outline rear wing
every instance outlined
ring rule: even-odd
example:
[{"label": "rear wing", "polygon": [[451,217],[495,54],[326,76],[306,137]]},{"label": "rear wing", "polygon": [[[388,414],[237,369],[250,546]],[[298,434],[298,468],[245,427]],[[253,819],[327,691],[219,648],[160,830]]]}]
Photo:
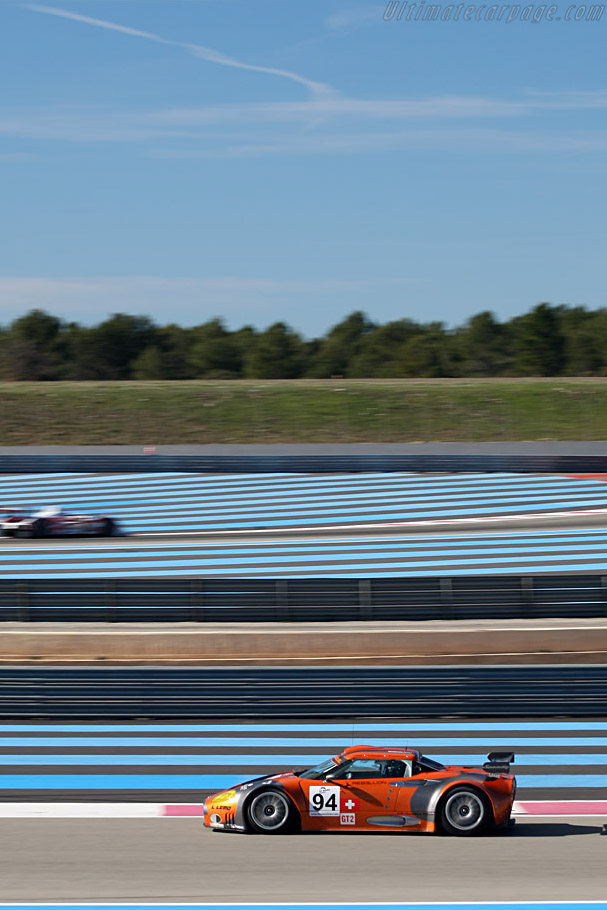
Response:
[{"label": "rear wing", "polygon": [[503,773],[510,774],[510,764],[515,762],[515,756],[513,752],[492,752],[487,755],[489,761],[483,764],[483,770],[492,775],[498,775]]}]

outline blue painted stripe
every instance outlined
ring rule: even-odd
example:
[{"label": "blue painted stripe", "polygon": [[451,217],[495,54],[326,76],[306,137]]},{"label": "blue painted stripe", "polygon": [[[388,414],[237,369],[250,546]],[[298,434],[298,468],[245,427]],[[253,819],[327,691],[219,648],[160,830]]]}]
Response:
[{"label": "blue painted stripe", "polygon": [[[477,534],[469,532],[446,535],[391,535],[385,538],[355,536],[344,538],[330,538],[316,537],[310,540],[287,544],[271,541],[232,544],[228,541],[221,543],[204,541],[204,553],[256,553],[268,550],[274,552],[323,548],[339,550],[385,548],[409,549],[442,543],[449,545],[458,545],[463,548],[472,549],[478,546],[491,547],[492,551],[503,550],[500,544],[507,541],[519,547],[535,546],[539,549],[552,549],[553,545],[577,547],[588,542],[592,547],[607,546],[607,529],[587,529],[578,531],[562,532],[529,531],[524,534],[502,532]],[[104,554],[117,552],[115,544],[105,543],[86,544],[76,546],[68,541],[55,544],[12,545],[10,554],[33,556],[38,558],[40,554],[56,554],[58,559],[64,554],[82,553]],[[125,554],[152,552],[156,556],[164,553],[176,555],[200,551],[201,545],[199,541],[188,543],[181,541],[174,543],[136,542],[129,538]]]},{"label": "blue painted stripe", "polygon": [[[57,766],[128,766],[132,765],[141,766],[271,766],[280,769],[288,769],[310,767],[330,757],[326,752],[315,754],[180,754],[128,754],[78,754],[70,753],[34,754],[28,753],[4,755],[0,753],[0,765]],[[572,758],[570,754],[550,754],[539,753],[517,755],[516,765],[546,767],[572,767]],[[487,759],[486,754],[439,754],[432,752],[431,757],[444,764],[472,767],[480,767]],[[576,767],[581,766],[607,765],[607,753],[584,754],[576,752],[574,763]],[[571,781],[576,779],[572,774]]]},{"label": "blue painted stripe", "polygon": [[42,774],[38,775],[26,774],[0,774],[0,790],[24,789],[29,790],[39,789],[50,790],[99,790],[116,789],[132,791],[147,789],[154,790],[217,790],[226,789],[238,783],[231,775],[145,774]]},{"label": "blue painted stripe", "polygon": [[[199,485],[205,488],[209,486],[243,485],[264,486],[298,485],[308,479],[312,482],[321,482],[321,478],[314,474],[277,473],[220,475],[215,474],[169,473],[156,472],[150,473],[100,475],[93,473],[71,475],[67,474],[21,475],[3,475],[0,489],[29,488],[71,488],[88,490],[92,487],[101,489],[114,487],[130,489],[135,481],[151,488],[163,488],[178,485]],[[333,476],[337,483],[340,477],[346,481],[361,475],[343,474],[341,475],[328,475],[324,478],[328,484]],[[389,476],[397,480],[420,477],[419,475],[402,473]],[[377,480],[387,476],[378,473],[363,475],[370,479]],[[518,477],[520,483],[521,475],[512,475],[513,481]],[[555,480],[563,480],[559,475],[553,475]],[[498,475],[505,479],[510,475]]]},{"label": "blue painted stripe", "polygon": [[[442,485],[431,484],[421,476],[414,481],[365,480],[360,477],[337,483],[307,483],[298,481],[278,487],[260,484],[245,489],[226,480],[222,483],[213,485],[192,481],[177,486],[141,484],[138,479],[123,487],[116,485],[106,489],[87,483],[81,490],[73,485],[53,486],[52,495],[71,497],[79,493],[78,500],[99,504],[147,504],[167,499],[212,501],[225,497],[238,501],[253,501],[267,499],[295,499],[303,497],[319,500],[343,499],[349,492],[356,492],[357,498],[437,498],[465,494],[466,499],[482,498],[493,494],[506,499],[515,499],[530,495],[549,498],[566,493],[583,499],[592,495],[605,496],[607,491],[605,482],[582,483],[578,481],[554,480],[548,483],[538,483],[529,478],[515,486],[498,481],[470,485],[456,479]],[[27,485],[20,484],[18,494],[12,485],[1,491],[18,495],[20,500],[31,501],[43,495],[42,491]]]},{"label": "blue painted stripe", "polygon": [[[255,565],[270,563],[295,563],[309,561],[311,557],[326,556],[326,560],[334,561],[360,552],[375,555],[383,561],[403,561],[409,549],[435,564],[437,553],[429,549],[425,554],[420,552],[418,547],[393,545],[381,542],[372,544],[350,546],[346,543],[331,548],[304,544],[297,546],[274,546],[270,544],[258,549],[234,547],[221,550],[222,556],[211,548],[199,546],[199,550],[178,548],[154,550],[148,555],[144,547],[134,552],[129,548],[118,551],[114,548],[105,552],[119,553],[120,560],[110,561],[104,556],[103,561],[88,554],[83,554],[77,565],[84,568],[92,561],[99,562],[104,567],[129,567],[132,563],[171,566],[188,564],[193,562],[198,565],[229,565],[236,562],[254,561]],[[441,551],[445,564],[448,558],[457,564],[467,561],[482,561],[483,556],[493,562],[506,561],[509,554],[520,555],[521,546],[504,546],[499,548],[472,544],[465,547],[449,547]],[[571,559],[577,558],[570,544],[538,545],[525,559],[556,558],[569,554]],[[63,554],[56,549],[47,553],[39,553],[35,558],[36,563],[54,562],[63,568],[76,563],[58,563],[62,559],[67,559],[69,554]],[[581,553],[599,557],[603,552],[607,557],[607,541],[599,544],[585,544]],[[16,558],[11,547],[11,552],[0,553],[0,565],[7,567],[11,564],[19,565],[24,559]],[[422,560],[412,561],[407,560],[406,565],[420,566]]]},{"label": "blue painted stripe", "polygon": [[[146,774],[0,774],[0,790],[99,790],[116,789],[132,791],[141,790],[218,790],[230,788],[241,782],[234,779],[233,775]],[[607,788],[607,775],[573,775],[568,774],[556,775],[516,775],[519,788],[540,788],[571,789],[574,784],[577,788],[602,789]]]},{"label": "blue painted stripe", "polygon": [[[502,502],[496,502],[494,498],[487,498],[473,506],[464,506],[459,503],[449,507],[433,506],[426,507],[425,503],[420,503],[419,507],[407,508],[407,504],[398,505],[386,504],[380,512],[368,510],[373,506],[376,510],[381,503],[374,502],[368,504],[369,508],[363,510],[359,505],[351,506],[346,504],[351,498],[337,500],[333,506],[321,506],[310,504],[310,499],[306,496],[306,503],[297,508],[282,501],[276,503],[274,511],[292,519],[317,515],[322,516],[322,520],[325,524],[327,516],[335,516],[336,520],[342,516],[349,516],[351,520],[364,516],[376,519],[380,516],[397,517],[441,517],[455,515],[478,515],[519,512],[530,512],[539,508],[546,510],[559,510],[585,508],[604,508],[607,504],[607,488],[601,496],[597,495],[583,502],[572,491],[572,499],[554,499],[531,497],[525,494],[513,504]],[[227,508],[225,501],[209,509],[202,501],[199,509],[191,510],[195,512],[203,510],[205,520],[210,521],[229,513],[245,516],[252,514],[262,520],[264,515],[259,513],[259,503],[249,508],[243,507]],[[177,511],[173,504],[163,507],[157,503],[154,507],[153,524],[170,524],[170,520],[161,516],[163,511]],[[141,510],[124,509],[125,518],[136,512],[140,514]],[[271,507],[266,510],[271,513]]]},{"label": "blue painted stripe", "polygon": [[549,497],[562,492],[583,497],[605,494],[605,484],[601,482],[587,483],[567,482],[562,479],[539,483],[530,478],[515,485],[498,480],[489,482],[471,484],[459,478],[439,486],[420,476],[413,481],[389,477],[373,480],[362,474],[337,482],[328,480],[315,482],[301,478],[277,485],[269,485],[261,481],[253,481],[244,486],[227,478],[218,484],[197,480],[183,481],[178,485],[141,483],[138,476],[128,484],[98,484],[93,477],[81,485],[53,485],[51,489],[21,482],[0,485],[0,494],[11,494],[32,502],[42,496],[78,497],[79,501],[95,502],[134,503],[175,498],[216,499],[223,496],[246,501],[268,498],[275,499],[304,497],[317,498],[341,497],[355,491],[357,496],[374,497],[418,496],[437,498],[465,493],[466,497],[480,497],[495,493],[512,498],[520,497],[526,493]]},{"label": "blue painted stripe", "polygon": [[[256,510],[251,510],[257,516],[255,520],[248,519],[242,510],[230,520],[221,520],[227,511],[223,508],[212,515],[204,509],[205,519],[191,520],[183,518],[163,518],[156,515],[151,519],[146,512],[146,518],[129,523],[122,520],[120,515],[114,516],[130,532],[182,530],[217,530],[296,527],[303,523],[309,526],[339,525],[344,523],[361,524],[372,522],[385,522],[412,521],[416,519],[438,519],[473,516],[492,516],[516,513],[522,515],[534,511],[523,508],[519,505],[481,508],[465,508],[461,507],[411,510],[386,508],[379,512],[347,509],[329,510],[326,515],[320,515],[318,508],[307,514],[298,514],[293,510],[277,507],[275,514],[281,517],[267,518]],[[550,510],[565,510],[580,506],[579,502],[566,502],[550,503]],[[586,503],[588,507],[607,507],[607,499],[600,502]],[[78,505],[70,510],[77,511],[82,507]]]},{"label": "blue painted stripe", "polygon": [[[544,721],[446,722],[373,723],[358,722],[354,723],[257,723],[253,729],[242,723],[176,724],[132,724],[128,723],[118,724],[0,724],[0,732],[49,732],[62,734],[76,732],[166,732],[246,732],[251,729],[273,732],[344,732],[353,736],[365,732],[383,731],[407,733],[413,731],[434,732],[501,731],[574,731],[607,730],[607,718],[603,721]],[[541,742],[550,743],[551,739],[547,738]],[[454,739],[448,742],[465,742]],[[0,745],[7,741],[0,738]],[[578,741],[572,739],[567,744]],[[297,742],[310,742],[303,739]]]},{"label": "blue painted stripe", "polygon": [[[328,543],[310,541],[287,545],[272,542],[244,545],[216,545],[196,544],[171,546],[166,544],[129,546],[118,551],[114,546],[91,548],[77,548],[49,547],[44,550],[30,551],[26,548],[11,548],[9,552],[0,553],[0,562],[18,562],[20,557],[26,556],[35,557],[36,562],[66,559],[82,551],[82,564],[100,557],[105,561],[108,553],[119,554],[121,563],[128,565],[129,560],[138,561],[147,556],[156,560],[182,557],[222,564],[234,561],[235,557],[254,557],[257,562],[262,560],[283,561],[296,559],[303,560],[325,553],[333,559],[352,553],[377,553],[378,557],[411,552],[418,556],[424,555],[419,542],[402,541],[389,538],[364,543],[352,542],[342,539]],[[480,556],[492,557],[496,554],[519,554],[522,547],[533,548],[536,555],[565,553],[578,547],[585,553],[592,551],[607,551],[607,534],[601,542],[586,542],[561,540],[557,542],[540,540],[517,541],[515,546],[504,545],[483,539],[462,544],[457,537],[441,550],[445,557]],[[428,547],[426,558],[434,558],[436,551]]]},{"label": "blue painted stripe", "polygon": [[418,472],[375,472],[330,474],[320,475],[313,473],[213,474],[169,473],[113,474],[109,475],[85,474],[4,475],[0,485],[0,489],[51,487],[68,489],[81,487],[100,489],[116,487],[131,489],[135,477],[138,484],[152,488],[183,485],[192,486],[197,485],[204,489],[224,488],[236,485],[274,488],[301,486],[307,489],[322,486],[329,488],[336,486],[367,486],[373,483],[390,486],[398,484],[409,486],[423,485],[433,489],[441,489],[451,485],[479,487],[500,485],[544,487],[566,483],[583,488],[588,486],[600,488],[601,482],[594,478],[571,478],[568,482],[567,475],[533,475],[507,473],[442,475],[425,475]]},{"label": "blue painted stripe", "polygon": [[[154,505],[155,510],[160,511],[173,508],[177,505],[190,504],[190,510],[217,503],[235,503],[237,511],[252,511],[241,507],[247,503],[255,503],[257,509],[263,501],[269,509],[274,504],[287,503],[304,499],[306,503],[319,503],[327,506],[351,501],[352,492],[356,492],[356,501],[382,502],[403,499],[408,502],[423,503],[427,500],[433,501],[439,498],[462,497],[462,486],[454,484],[438,489],[430,489],[425,485],[414,488],[379,486],[375,490],[359,491],[353,483],[338,490],[324,487],[314,490],[300,488],[278,491],[270,489],[258,492],[235,490],[226,485],[216,492],[192,487],[177,492],[163,489],[142,492],[137,495],[131,487],[127,495],[98,497],[84,496],[77,498],[80,506],[94,509],[119,508],[125,514],[140,512],[142,506]],[[581,506],[588,498],[604,500],[607,495],[606,483],[579,488],[579,484],[563,483],[546,489],[530,484],[522,485],[520,489],[507,491],[499,484],[465,493],[466,501],[480,504],[484,502],[494,503],[496,508],[503,503],[514,502],[551,502],[558,496],[574,496]],[[39,496],[33,490],[28,496],[20,490],[17,501],[24,503],[38,502]],[[65,490],[54,489],[53,496],[72,499],[75,491],[72,487]]]},{"label": "blue painted stripe", "polygon": [[290,769],[310,767],[323,761],[328,757],[326,753],[315,755],[265,755],[243,754],[239,755],[153,754],[69,754],[38,754],[25,753],[17,755],[0,755],[0,765],[55,766],[126,766],[180,766],[276,766],[280,769]]},{"label": "blue painted stripe", "polygon": [[[183,736],[138,736],[106,737],[84,736],[76,737],[59,735],[52,737],[1,737],[0,746],[58,748],[87,747],[147,747],[216,747],[265,748],[326,749],[326,754],[334,754],[345,746],[351,744],[352,736],[315,737],[305,738],[253,736],[207,736],[203,737]],[[562,737],[518,737],[514,735],[510,738],[492,737],[489,744],[493,749],[502,748],[510,749],[520,746],[534,746],[549,749],[556,746],[566,746],[574,749],[594,746],[607,749],[607,737],[596,736]],[[487,738],[439,737],[425,739],[417,736],[413,738],[386,736],[380,739],[372,737],[367,738],[365,744],[374,746],[407,745],[433,753],[437,748],[450,749],[457,747],[487,747]]]},{"label": "blue painted stripe", "polygon": [[458,487],[471,492],[498,487],[507,490],[524,488],[541,490],[562,487],[574,488],[583,493],[586,489],[601,489],[605,482],[595,477],[582,478],[556,474],[550,475],[519,474],[511,475],[496,473],[481,475],[464,474],[430,475],[422,473],[370,473],[316,474],[312,472],[307,474],[291,474],[271,475],[263,473],[239,475],[224,474],[130,475],[78,475],[71,478],[67,475],[39,475],[3,476],[0,486],[0,492],[17,487],[26,491],[71,490],[98,493],[105,496],[115,491],[131,495],[139,489],[143,491],[199,489],[211,492],[238,487],[244,492],[267,489],[274,492],[288,491],[299,488],[328,491],[347,487],[366,488],[374,486],[391,489],[398,487],[414,490],[419,488],[442,491]]},{"label": "blue painted stripe", "polygon": [[[471,559],[465,568],[458,568],[448,561],[419,563],[422,568],[412,567],[410,563],[395,561],[388,571],[374,563],[353,563],[346,572],[342,565],[329,563],[305,566],[305,577],[352,577],[364,573],[364,577],[391,577],[398,573],[413,577],[426,577],[440,568],[447,568],[450,576],[496,574],[495,565],[477,566]],[[499,574],[521,574],[521,564],[534,569],[534,574],[553,572],[557,568],[562,571],[593,572],[606,564],[598,558],[595,562],[535,562],[531,559],[519,559],[517,564],[500,566]],[[235,567],[227,574],[225,568],[204,568],[204,576],[226,576],[253,578],[270,574],[274,579],[289,578],[303,573],[295,568],[290,572],[265,570],[261,572],[257,567]],[[147,576],[166,577],[191,576],[193,567],[188,563],[176,569],[145,564],[137,569],[113,571],[113,576],[122,578],[141,577],[143,570]],[[53,578],[98,578],[101,570],[76,571],[77,566],[71,571],[60,571],[54,566],[51,571]],[[36,572],[35,567],[30,566],[21,570],[15,569],[2,573],[6,578],[35,577],[45,577],[45,571]],[[142,608],[151,609],[146,605],[142,604]]]},{"label": "blue painted stripe", "polygon": [[290,769],[310,767],[323,761],[328,757],[326,753],[315,755],[217,755],[149,754],[145,755],[135,754],[117,754],[113,755],[101,754],[53,754],[40,754],[0,755],[0,765],[57,766],[132,766],[223,766],[274,766],[278,769]]},{"label": "blue painted stripe", "polygon": [[[333,509],[325,516],[315,517],[316,510],[305,516],[297,516],[310,525],[338,525],[348,520],[351,524],[390,521],[411,521],[417,519],[440,519],[467,516],[490,516],[512,514],[536,513],[531,509],[522,509],[518,506],[501,507],[499,511],[495,508],[439,508],[432,510],[405,510],[361,511],[345,515],[342,509],[338,515]],[[262,517],[256,510],[257,520],[237,519],[222,521],[217,519],[212,522],[183,521],[160,519],[154,519],[131,526],[131,530],[153,530],[177,528],[206,529],[254,528],[269,527],[286,527],[296,519],[291,510],[277,509],[281,517],[273,519]],[[574,509],[580,504],[577,502],[550,503],[550,511]],[[607,507],[607,500],[593,504],[586,504]],[[222,509],[217,515],[224,514]]]},{"label": "blue painted stripe", "polygon": [[[172,490],[162,485],[155,489],[162,499],[152,498],[152,490],[142,491],[139,497],[133,493],[133,479],[128,480],[128,490],[123,495],[91,499],[91,479],[86,481],[87,487],[77,499],[80,509],[86,505],[93,508],[122,507],[127,516],[138,510],[126,507],[129,503],[141,506],[154,504],[156,511],[171,509],[171,503],[199,497],[207,515],[219,514],[206,508],[209,502],[218,504],[237,503],[237,511],[242,514],[259,509],[259,501],[275,495],[278,499],[277,506],[288,504],[289,499],[304,498],[317,504],[318,511],[323,511],[322,501],[327,500],[324,508],[333,510],[336,504],[343,503],[341,511],[362,511],[356,507],[348,507],[352,492],[362,485],[369,486],[369,480],[360,475],[353,475],[338,489],[324,481],[321,486],[299,477],[291,490],[242,491],[232,497],[232,483],[226,479],[212,491],[208,483],[196,486],[192,482],[182,490]],[[476,505],[487,503],[494,511],[498,506],[506,511],[508,502],[517,502],[517,509],[524,503],[545,501],[555,508],[605,503],[607,496],[606,484],[577,480],[568,483],[561,478],[548,486],[519,479],[520,488],[513,491],[504,486],[504,478],[499,478],[490,485],[478,486],[461,497],[467,485],[461,478],[441,485],[429,483],[428,479],[418,476],[413,484],[400,482],[398,489],[390,485],[389,475],[384,475],[375,491],[357,491],[355,498],[379,501],[400,496],[421,506],[427,500],[453,498],[478,501]],[[35,488],[24,494],[28,489],[27,482],[19,482],[19,493],[15,492],[13,484],[0,489],[12,495],[16,501],[32,501],[36,494]],[[71,486],[59,488],[54,484],[53,495],[71,498],[80,491]],[[307,505],[303,504],[293,512],[306,511]],[[250,500],[251,509],[245,508]]]},{"label": "blue painted stripe", "polygon": [[[513,504],[520,511],[554,510],[563,503],[553,495],[536,496],[525,490],[515,497],[505,497],[497,490],[482,496],[469,496],[458,490],[449,495],[412,495],[403,493],[388,495],[385,491],[372,494],[363,494],[353,490],[344,490],[340,496],[324,496],[308,495],[303,491],[293,496],[270,497],[266,495],[246,498],[241,494],[212,497],[192,491],[186,496],[168,496],[140,499],[119,499],[105,500],[85,498],[74,498],[73,491],[69,494],[55,493],[54,497],[68,511],[98,513],[114,512],[117,519],[125,521],[146,517],[153,513],[154,518],[177,513],[185,516],[200,514],[213,517],[222,513],[247,515],[252,513],[284,511],[289,514],[309,513],[313,510],[323,514],[347,514],[351,512],[367,513],[371,509],[383,508],[387,511],[399,511],[405,507],[409,513],[437,512],[452,500],[456,502],[449,508],[462,511],[461,500],[465,500],[469,505],[484,506],[494,513],[500,513]],[[607,492],[603,490],[583,495],[570,490],[558,491],[562,496],[575,497],[575,506],[572,502],[569,507],[579,509],[605,507]],[[13,511],[32,511],[40,508],[40,497],[14,497],[11,506]],[[353,498],[358,505],[351,508]]]},{"label": "blue painted stripe", "polygon": [[[537,552],[522,556],[518,548],[479,548],[472,557],[467,550],[441,551],[439,555],[430,552],[423,558],[406,558],[401,552],[391,553],[389,548],[377,552],[377,560],[381,560],[381,566],[376,562],[356,562],[356,568],[380,568],[389,564],[403,565],[412,568],[435,566],[465,566],[484,561],[483,556],[495,565],[512,562],[512,554],[516,554],[517,562],[526,563],[538,561],[560,561],[569,549],[556,546],[548,549],[565,551],[554,553]],[[246,561],[227,556],[205,555],[205,550],[177,558],[171,553],[164,558],[155,552],[148,560],[142,553],[132,556],[126,551],[120,551],[120,558],[104,559],[102,565],[104,569],[129,568],[131,563],[171,568],[175,567],[197,565],[213,571],[213,566],[224,566]],[[253,566],[257,565],[289,563],[310,563],[311,557],[319,557],[319,552],[294,552],[285,554],[271,550],[254,554]],[[315,565],[310,565],[308,569],[328,567],[340,568],[340,552],[331,552]],[[77,562],[59,562],[56,569],[82,568],[88,564],[85,557]],[[11,563],[19,564],[10,554],[2,554],[5,568],[9,569]],[[596,549],[595,560],[600,560],[605,546],[583,548]],[[574,554],[570,555],[570,561],[583,557],[584,553]],[[50,559],[50,556],[39,556],[36,561]],[[469,554],[462,557],[461,553]],[[510,555],[495,555],[505,553]]]}]

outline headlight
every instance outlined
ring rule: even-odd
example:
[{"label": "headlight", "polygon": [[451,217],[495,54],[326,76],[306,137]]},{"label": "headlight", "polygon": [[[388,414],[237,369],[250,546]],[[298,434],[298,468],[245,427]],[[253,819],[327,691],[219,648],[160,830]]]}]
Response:
[{"label": "headlight", "polygon": [[208,798],[208,801],[212,803],[224,802],[228,802],[236,796],[236,791],[232,789],[233,790],[224,791],[214,795]]}]

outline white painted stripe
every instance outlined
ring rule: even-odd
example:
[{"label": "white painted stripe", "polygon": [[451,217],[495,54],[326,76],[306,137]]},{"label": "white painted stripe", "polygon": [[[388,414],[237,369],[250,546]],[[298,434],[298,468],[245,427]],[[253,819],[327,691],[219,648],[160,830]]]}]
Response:
[{"label": "white painted stripe", "polygon": [[[184,812],[183,816],[175,814],[166,814],[167,804],[160,803],[100,802],[0,802],[0,818],[198,818]],[[596,807],[591,811],[580,811],[580,803],[585,801],[558,801],[563,808],[560,812],[541,811],[542,804],[554,805],[554,801],[537,801],[523,800],[528,809],[515,801],[513,815],[519,818],[525,817],[532,818],[607,817],[607,799],[598,809],[596,801],[586,801]],[[200,806],[200,803],[179,803],[180,806]],[[567,803],[572,806],[568,811]]]},{"label": "white painted stripe", "polygon": [[146,803],[103,803],[67,802],[6,802],[0,804],[0,817],[5,818],[145,818],[162,817],[164,809],[164,804]]},{"label": "white painted stripe", "polygon": [[[513,907],[527,908],[542,907],[552,908],[557,907],[574,909],[581,906],[607,907],[607,902],[600,900],[570,900],[508,901],[418,901],[406,902],[391,901],[377,902],[359,902],[355,901],[343,902],[260,902],[251,903],[237,902],[206,903],[202,902],[182,902],[170,904],[172,908],[190,907],[203,908],[232,907],[255,908],[277,907],[282,908],[286,907],[303,908],[351,907],[374,908],[393,907],[413,910],[418,907],[441,907],[447,909],[454,907],[468,907],[491,908],[495,910],[508,910]],[[46,907],[57,907],[66,910],[71,907],[120,907],[124,905],[80,902],[76,905],[72,904],[32,901],[18,906],[29,907],[35,906]],[[128,907],[167,907],[166,903],[148,902],[129,902]],[[9,904],[0,902],[0,907],[15,907],[15,901]]]}]

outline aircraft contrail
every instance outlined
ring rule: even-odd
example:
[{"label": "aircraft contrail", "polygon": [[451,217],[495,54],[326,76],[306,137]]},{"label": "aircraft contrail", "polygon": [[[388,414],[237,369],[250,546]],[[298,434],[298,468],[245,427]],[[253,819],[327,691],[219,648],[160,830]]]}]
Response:
[{"label": "aircraft contrail", "polygon": [[202,45],[168,39],[154,33],[126,26],[106,20],[98,19],[55,7],[37,4],[25,4],[25,8],[35,12],[41,13],[71,20],[99,28],[110,30],[162,44],[183,48],[192,54],[211,63],[275,76],[295,82],[304,86],[315,96],[334,94],[334,90],[331,86],[311,80],[299,74],[284,69],[251,64],[228,56],[216,50]]}]

